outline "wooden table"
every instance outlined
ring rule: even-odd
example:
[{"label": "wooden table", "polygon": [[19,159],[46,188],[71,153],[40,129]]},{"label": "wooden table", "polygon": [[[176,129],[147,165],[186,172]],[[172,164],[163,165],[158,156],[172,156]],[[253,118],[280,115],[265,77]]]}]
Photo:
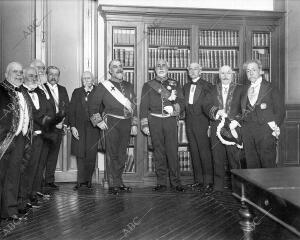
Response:
[{"label": "wooden table", "polygon": [[[253,231],[258,224],[262,221],[265,216],[272,218],[272,219],[285,227],[295,234],[300,237],[300,167],[288,167],[284,168],[275,168],[253,169],[236,169],[232,170],[233,195],[241,200],[242,205],[239,211],[242,218],[240,222],[241,227],[244,233],[244,239],[250,240],[253,239]],[[251,209],[248,208],[249,204],[263,213],[263,217],[258,218],[253,216]]]}]

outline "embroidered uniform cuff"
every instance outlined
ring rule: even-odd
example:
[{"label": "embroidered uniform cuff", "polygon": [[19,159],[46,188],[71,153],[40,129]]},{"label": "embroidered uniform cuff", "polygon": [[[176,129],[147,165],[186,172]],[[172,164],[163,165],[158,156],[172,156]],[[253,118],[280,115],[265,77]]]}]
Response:
[{"label": "embroidered uniform cuff", "polygon": [[95,113],[97,114],[93,114],[90,118],[91,121],[94,127],[98,125],[97,124],[101,122],[102,120],[100,113]]},{"label": "embroidered uniform cuff", "polygon": [[217,117],[217,111],[220,109],[218,107],[214,106],[210,109],[209,113],[209,117],[212,119],[217,120],[218,115]]},{"label": "embroidered uniform cuff", "polygon": [[148,118],[142,118],[140,122],[141,124],[141,129],[145,129],[143,128],[148,127]]},{"label": "embroidered uniform cuff", "polygon": [[138,121],[137,117],[133,116],[135,117],[132,117],[131,124],[131,126],[137,126],[138,125]]},{"label": "embroidered uniform cuff", "polygon": [[178,103],[174,103],[176,104],[173,104],[173,110],[174,110],[172,114],[172,116],[179,116],[180,114],[180,105]]}]

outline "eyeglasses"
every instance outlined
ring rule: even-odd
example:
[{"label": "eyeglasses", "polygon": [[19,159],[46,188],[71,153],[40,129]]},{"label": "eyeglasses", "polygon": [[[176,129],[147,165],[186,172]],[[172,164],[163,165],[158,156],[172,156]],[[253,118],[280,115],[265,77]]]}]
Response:
[{"label": "eyeglasses", "polygon": [[32,77],[37,78],[37,75],[33,74],[28,74],[27,77],[29,77],[34,78]]}]

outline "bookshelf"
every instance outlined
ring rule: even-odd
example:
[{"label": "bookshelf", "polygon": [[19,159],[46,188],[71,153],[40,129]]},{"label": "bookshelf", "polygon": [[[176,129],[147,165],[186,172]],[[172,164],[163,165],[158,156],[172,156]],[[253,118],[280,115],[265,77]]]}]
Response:
[{"label": "bookshelf", "polygon": [[[135,55],[136,49],[136,28],[130,27],[124,27],[114,26],[112,29],[112,36],[113,34],[112,40],[113,44],[112,53],[112,59],[118,59],[123,64],[124,74],[124,80],[133,84],[135,90],[136,89],[135,78],[135,59],[136,53]],[[136,161],[135,154],[136,137],[131,136],[128,145],[126,153],[126,160],[125,164],[124,173],[135,173],[136,169],[135,164]]]},{"label": "bookshelf", "polygon": [[252,34],[252,59],[257,59],[261,61],[263,70],[264,72],[264,76],[265,80],[270,81],[271,81],[271,74],[270,76],[271,71],[270,66],[271,68],[271,62],[270,64],[271,58],[270,54],[271,52],[271,33],[269,32],[263,32],[253,31]]},{"label": "bookshelf", "polygon": [[[151,80],[155,78],[155,67],[158,59],[165,59],[169,64],[169,68],[168,77],[178,81],[182,88],[188,81],[188,75],[187,68],[191,61],[191,28],[163,27],[150,27],[147,29],[148,35],[148,80]],[[191,172],[191,160],[185,130],[185,124],[184,119],[181,119],[178,124],[178,159],[181,173],[184,174]],[[147,169],[148,173],[151,175],[155,173],[155,161],[150,137],[148,137]]]},{"label": "bookshelf", "polygon": [[[244,84],[248,81],[243,67],[243,63],[254,57],[264,61],[264,73],[269,73],[270,79],[280,90],[284,96],[284,45],[284,13],[267,11],[251,11],[229,10],[224,16],[224,10],[179,8],[145,7],[99,5],[99,11],[105,22],[104,54],[105,58],[105,76],[107,76],[107,67],[110,60],[115,57],[122,58],[124,62],[125,79],[133,83],[136,89],[138,108],[141,100],[141,92],[143,84],[155,77],[154,67],[158,58],[165,58],[169,63],[169,77],[178,80],[182,86],[188,81],[187,65],[191,62],[198,62],[203,66],[202,77],[206,80],[214,84],[218,82],[218,70],[220,66],[226,64],[231,65],[234,71],[234,80],[240,84]],[[125,182],[142,186],[155,184],[156,180],[154,168],[154,162],[150,139],[143,135],[139,129],[137,137],[133,138],[134,147],[129,148],[128,155],[134,158],[134,171],[127,162],[126,168],[131,172],[123,175]],[[181,116],[178,125],[178,158],[183,184],[193,182],[188,145],[184,136],[184,116]],[[103,59],[98,58],[98,62],[103,65]]]}]

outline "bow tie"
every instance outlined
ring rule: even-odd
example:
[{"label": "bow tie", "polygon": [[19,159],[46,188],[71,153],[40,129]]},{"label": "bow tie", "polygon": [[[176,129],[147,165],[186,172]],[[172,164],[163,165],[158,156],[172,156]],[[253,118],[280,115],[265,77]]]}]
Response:
[{"label": "bow tie", "polygon": [[32,93],[36,92],[36,89],[31,89],[33,90],[28,90],[28,93]]},{"label": "bow tie", "polygon": [[194,86],[198,85],[198,81],[196,82],[191,82],[191,85],[196,85]]},{"label": "bow tie", "polygon": [[21,92],[21,87],[16,87],[13,89],[17,92]]}]

